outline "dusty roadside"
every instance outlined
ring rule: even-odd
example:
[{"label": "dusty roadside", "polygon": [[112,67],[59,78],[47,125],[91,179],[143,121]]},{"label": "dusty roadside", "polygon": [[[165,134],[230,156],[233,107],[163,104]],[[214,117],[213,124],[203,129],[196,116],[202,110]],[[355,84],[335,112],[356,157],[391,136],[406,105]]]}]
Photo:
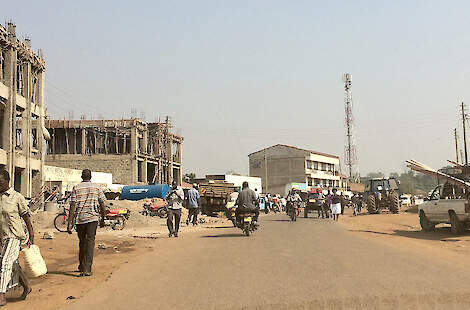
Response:
[{"label": "dusty roadside", "polygon": [[[101,283],[106,282],[117,269],[128,264],[132,264],[134,259],[153,251],[157,248],[160,241],[167,238],[166,219],[143,217],[134,212],[126,228],[121,231],[114,231],[109,228],[101,229],[97,232],[93,276],[84,278],[77,277],[79,273],[73,272],[77,269],[78,239],[75,233],[71,235],[54,231],[52,221],[56,214],[48,214],[44,213],[34,215],[36,244],[40,247],[42,255],[46,262],[48,269],[48,274],[39,278],[32,279],[33,291],[28,297],[26,301],[20,301],[15,298],[20,295],[21,291],[12,291],[8,293],[9,300],[8,309],[20,310],[33,309],[49,310],[57,309],[77,298],[82,297]],[[201,217],[201,223],[196,227],[185,225],[186,216],[183,216],[180,231],[181,239],[187,234],[225,225],[230,226],[231,224],[228,220],[221,218]],[[50,240],[42,239],[44,232],[54,232],[54,239]]]},{"label": "dusty roadside", "polygon": [[427,232],[421,231],[417,213],[412,213],[402,212],[398,214],[386,214],[370,215],[365,212],[357,216],[353,216],[350,210],[346,210],[345,215],[340,218],[340,224],[353,233],[364,238],[392,247],[405,249],[411,253],[426,253],[447,261],[458,264],[466,263],[470,262],[470,231],[465,234],[460,236],[456,236],[451,233],[449,225],[441,225],[437,226],[435,231],[431,232]]}]

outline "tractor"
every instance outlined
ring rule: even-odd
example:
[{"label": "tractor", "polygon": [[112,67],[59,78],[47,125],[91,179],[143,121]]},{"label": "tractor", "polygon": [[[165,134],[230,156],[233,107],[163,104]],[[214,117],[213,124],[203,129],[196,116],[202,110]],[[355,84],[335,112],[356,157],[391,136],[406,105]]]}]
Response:
[{"label": "tractor", "polygon": [[370,214],[377,214],[381,212],[381,210],[386,209],[395,214],[398,213],[401,206],[400,197],[399,186],[399,181],[394,178],[378,178],[367,181],[365,188],[364,196],[367,197],[367,209]]}]

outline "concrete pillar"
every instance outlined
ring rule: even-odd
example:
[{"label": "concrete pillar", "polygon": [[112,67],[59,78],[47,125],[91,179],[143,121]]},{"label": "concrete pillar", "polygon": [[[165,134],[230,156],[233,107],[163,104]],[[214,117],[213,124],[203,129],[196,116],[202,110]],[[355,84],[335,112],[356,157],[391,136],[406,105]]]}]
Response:
[{"label": "concrete pillar", "polygon": [[[14,185],[15,173],[15,150],[16,140],[15,136],[16,128],[15,116],[16,112],[16,79],[15,75],[16,69],[16,51],[10,46],[5,52],[5,78],[4,80],[5,84],[9,89],[9,97],[7,101],[7,105],[5,110],[8,115],[5,119],[6,124],[5,128],[5,132],[7,132],[7,142],[5,148],[7,152],[7,170],[9,171],[11,178],[11,185]],[[11,40],[16,39],[16,35],[13,35],[9,30],[9,39]]]},{"label": "concrete pillar", "polygon": [[25,177],[22,178],[22,193],[31,198],[32,184],[31,157],[32,157],[32,126],[31,93],[31,71],[32,73],[31,63],[27,63],[23,68],[24,72],[23,76],[24,80],[24,93],[26,101],[26,108],[23,114],[22,123],[23,155],[25,156],[26,160]]},{"label": "concrete pillar", "polygon": [[177,181],[180,186],[182,183],[182,173],[183,169],[182,164],[182,143],[179,143],[178,146],[178,152],[179,156],[178,161],[180,165],[179,166],[179,172],[178,179]]},{"label": "concrete pillar", "polygon": [[86,132],[85,128],[82,128],[81,131],[81,154],[84,155],[86,154],[87,144]]},{"label": "concrete pillar", "polygon": [[130,154],[135,155],[137,154],[138,133],[137,128],[135,125],[136,123],[135,121],[132,127],[131,126],[131,131]]},{"label": "concrete pillar", "polygon": [[[145,154],[147,153],[148,141],[148,128],[146,127],[142,134],[143,135],[142,139],[141,152]],[[145,157],[142,166],[142,181],[146,183],[148,183],[147,176],[148,178],[148,172],[147,170],[148,166],[148,162],[147,157]]]},{"label": "concrete pillar", "polygon": [[[44,128],[43,126],[45,117],[44,112],[44,92],[45,76],[45,72],[41,71],[38,75],[38,88],[37,103],[39,107],[40,114],[37,123],[37,145],[39,152],[40,159],[41,161],[39,174],[38,179],[39,177],[40,187],[44,184],[45,179],[44,168],[46,148],[45,149]],[[32,195],[38,194],[33,192]]]},{"label": "concrete pillar", "polygon": [[172,134],[168,134],[167,150],[168,166],[168,182],[170,185],[173,181],[173,163],[172,144],[173,139],[171,135]]}]

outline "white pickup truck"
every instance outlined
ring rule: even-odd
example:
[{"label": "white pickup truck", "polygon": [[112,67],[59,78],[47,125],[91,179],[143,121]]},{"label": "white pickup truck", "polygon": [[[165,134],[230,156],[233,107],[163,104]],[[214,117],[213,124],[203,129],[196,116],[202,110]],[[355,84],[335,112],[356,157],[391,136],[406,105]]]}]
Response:
[{"label": "white pickup truck", "polygon": [[455,234],[462,234],[470,225],[470,205],[466,199],[447,199],[442,196],[443,185],[438,185],[431,193],[428,199],[422,204],[418,205],[418,210],[421,226],[423,231],[432,231],[437,224],[446,223],[450,223],[452,232]]}]

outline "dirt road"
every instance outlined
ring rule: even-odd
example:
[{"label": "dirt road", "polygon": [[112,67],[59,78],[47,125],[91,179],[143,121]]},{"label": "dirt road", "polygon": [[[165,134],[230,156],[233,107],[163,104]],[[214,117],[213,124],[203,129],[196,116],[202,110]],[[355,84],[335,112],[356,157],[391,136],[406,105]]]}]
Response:
[{"label": "dirt road", "polygon": [[[435,255],[438,251],[432,246],[425,245],[418,249],[406,242],[400,247],[379,237],[391,238],[396,241],[405,236],[370,233],[355,230],[368,230],[361,227],[353,228],[351,224],[360,220],[375,222],[381,217],[371,217],[342,218],[343,223],[335,223],[329,220],[307,219],[300,218],[296,223],[289,222],[286,215],[264,216],[261,221],[261,229],[251,237],[243,237],[238,229],[223,225],[209,230],[183,235],[177,239],[160,239],[152,251],[124,265],[107,280],[81,298],[71,301],[65,309],[278,309],[470,309],[470,273],[464,264],[453,259],[461,254],[443,248],[442,252],[448,252],[448,257]],[[78,286],[82,279],[75,279]]]}]

